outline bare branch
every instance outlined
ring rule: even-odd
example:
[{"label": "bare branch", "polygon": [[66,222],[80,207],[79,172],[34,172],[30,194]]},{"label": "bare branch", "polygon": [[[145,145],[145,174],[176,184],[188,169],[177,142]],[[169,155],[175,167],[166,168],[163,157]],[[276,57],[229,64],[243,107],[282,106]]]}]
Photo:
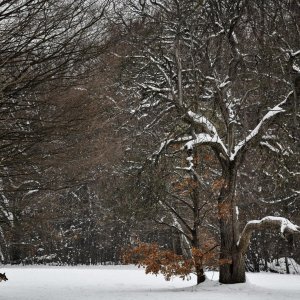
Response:
[{"label": "bare branch", "polygon": [[252,143],[263,134],[268,127],[267,125],[271,123],[278,115],[286,111],[284,107],[284,106],[288,104],[289,100],[293,99],[293,96],[294,92],[290,91],[283,101],[278,104],[267,112],[260,122],[258,124],[245,139],[239,142],[234,148],[234,152],[230,155],[230,160],[235,160],[236,156],[240,153],[251,143]]}]

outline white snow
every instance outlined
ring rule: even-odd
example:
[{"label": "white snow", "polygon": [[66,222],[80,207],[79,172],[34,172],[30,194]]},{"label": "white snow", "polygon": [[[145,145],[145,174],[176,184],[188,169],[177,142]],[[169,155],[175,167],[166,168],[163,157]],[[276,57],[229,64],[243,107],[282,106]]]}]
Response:
[{"label": "white snow", "polygon": [[208,134],[204,133],[201,133],[196,135],[196,138],[186,143],[185,146],[186,149],[193,149],[194,145],[201,144],[210,143],[208,142],[213,142],[217,143],[219,141],[217,137],[218,136],[213,136],[213,137]]},{"label": "white snow", "polygon": [[162,276],[145,275],[144,270],[129,266],[67,267],[7,267],[1,266],[0,272],[5,272],[9,280],[0,284],[0,299],[11,300],[75,300],[79,299],[90,300],[143,300],[147,299],[156,300],[197,300],[201,299],[210,300],[258,300],[262,299],[267,300],[300,299],[300,275],[286,275],[269,273],[247,274],[247,284],[221,285],[217,282],[218,273],[207,274],[215,281],[207,281],[196,287],[194,276],[189,282],[176,279],[166,282]]},{"label": "white snow", "polygon": [[236,208],[236,214],[238,220],[239,217],[239,207],[238,206],[234,207]]},{"label": "white snow", "polygon": [[287,219],[282,217],[271,216],[267,216],[260,220],[259,223],[270,220],[273,221],[277,221],[281,223],[281,227],[280,229],[281,233],[284,233],[286,229],[288,229],[295,232],[299,230],[299,227],[296,225],[292,223]]},{"label": "white snow", "polygon": [[292,53],[291,54],[292,58],[293,57],[300,55],[300,50],[296,51]]},{"label": "white snow", "polygon": [[223,149],[224,152],[227,153],[227,149],[218,134],[216,127],[205,117],[201,115],[195,113],[191,111],[188,111],[188,116],[192,118],[194,122],[195,122],[204,126],[212,135],[205,133],[201,133],[197,135],[195,140],[189,142],[190,144],[185,146],[190,147],[188,146],[192,147],[193,145],[210,142],[216,143],[220,144]]},{"label": "white snow", "polygon": [[294,63],[292,67],[294,71],[295,71],[300,73],[300,67],[296,64]]},{"label": "white snow", "polygon": [[274,271],[282,274],[286,274],[287,270],[286,269],[286,259],[289,267],[290,274],[300,274],[300,265],[292,258],[287,258],[281,257],[281,258],[273,260],[272,262],[268,262],[267,264],[270,269]]},{"label": "white snow", "polygon": [[[287,219],[282,217],[272,216],[267,216],[259,220],[254,220],[248,221],[245,227],[245,229],[248,224],[259,224],[266,223],[270,221],[272,222],[273,221],[279,223],[280,227],[280,231],[282,234],[286,231],[297,232],[299,232],[300,227],[294,224]],[[238,246],[239,244],[239,240],[237,244]]]},{"label": "white snow", "polygon": [[203,125],[204,126],[212,133],[216,136],[218,136],[218,135],[217,131],[214,125],[205,117],[195,113],[191,111],[187,111],[189,112],[187,113],[195,122]]},{"label": "white snow", "polygon": [[276,148],[274,147],[269,143],[265,141],[266,142],[260,142],[260,145],[265,146],[270,150],[276,153],[280,153],[280,151]]}]

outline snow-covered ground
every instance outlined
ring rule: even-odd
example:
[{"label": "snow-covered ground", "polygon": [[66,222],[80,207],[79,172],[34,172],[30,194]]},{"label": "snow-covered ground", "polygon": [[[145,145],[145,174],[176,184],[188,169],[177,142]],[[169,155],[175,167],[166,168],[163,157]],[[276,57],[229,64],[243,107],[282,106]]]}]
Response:
[{"label": "snow-covered ground", "polygon": [[[5,272],[9,280],[5,282],[0,282],[0,300],[75,300],[79,299],[90,300],[141,300],[148,299],[155,300],[159,299],[164,300],[232,300],[248,300],[252,299],[259,300],[279,300],[300,299],[300,275],[286,275],[269,273],[247,274],[248,281],[244,284],[222,285],[215,281],[208,281],[196,287],[194,277],[189,281],[183,281],[176,278],[167,283],[161,276],[145,275],[143,270],[130,266],[69,267],[14,267],[0,266],[0,272]],[[209,273],[213,280],[217,280],[218,273]]]}]

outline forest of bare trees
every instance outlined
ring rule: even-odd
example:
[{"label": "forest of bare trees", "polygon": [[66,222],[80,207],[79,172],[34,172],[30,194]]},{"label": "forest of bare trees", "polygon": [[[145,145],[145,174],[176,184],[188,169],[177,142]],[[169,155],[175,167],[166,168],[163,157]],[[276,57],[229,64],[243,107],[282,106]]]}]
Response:
[{"label": "forest of bare trees", "polygon": [[[0,128],[0,262],[7,264],[50,264],[61,265],[122,263],[123,251],[141,242],[158,245],[162,250],[169,250],[185,259],[195,259],[195,249],[201,250],[209,244],[218,262],[212,268],[219,268],[221,283],[245,282],[245,271],[273,270],[270,264],[281,258],[285,258],[287,274],[291,271],[290,258],[300,263],[299,166],[300,27],[300,3],[296,0],[271,1],[219,0],[121,0],[70,0],[66,1],[19,0],[0,2]],[[199,283],[205,280],[204,272],[207,265],[202,261],[192,266]]]}]

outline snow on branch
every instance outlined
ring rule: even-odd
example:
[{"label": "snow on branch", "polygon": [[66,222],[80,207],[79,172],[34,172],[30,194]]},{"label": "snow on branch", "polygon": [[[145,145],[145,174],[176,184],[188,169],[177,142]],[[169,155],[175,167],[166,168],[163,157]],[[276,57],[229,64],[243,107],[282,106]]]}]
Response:
[{"label": "snow on branch", "polygon": [[205,127],[206,127],[207,130],[215,135],[217,135],[217,131],[214,125],[205,117],[195,113],[191,111],[188,111],[187,113],[189,117],[191,117],[194,122],[203,125]]},{"label": "snow on branch", "polygon": [[264,142],[260,142],[261,147],[262,146],[265,146],[267,148],[271,151],[278,154],[279,152],[280,154],[280,150],[271,145],[269,142],[265,141]]},{"label": "snow on branch", "polygon": [[192,136],[186,136],[182,137],[179,137],[175,139],[170,139],[163,141],[160,145],[159,149],[152,154],[152,157],[159,157],[163,151],[164,150],[170,145],[173,144],[181,144],[186,142],[192,139]]},{"label": "snow on branch", "polygon": [[299,197],[300,193],[300,191],[292,190],[294,192],[293,194],[283,198],[276,199],[272,198],[266,199],[257,199],[261,202],[267,204],[275,204],[291,200],[295,198]]},{"label": "snow on branch", "polygon": [[192,119],[193,122],[202,125],[204,128],[208,133],[203,133],[197,134],[195,138],[187,143],[186,143],[185,147],[190,150],[194,145],[199,144],[206,144],[210,143],[219,144],[221,147],[224,154],[228,154],[227,149],[218,134],[216,127],[205,117],[190,111],[187,112],[188,117]]},{"label": "snow on branch", "polygon": [[287,234],[300,233],[300,226],[298,226],[294,224],[287,219],[282,217],[268,216],[260,220],[254,220],[250,221],[246,224],[238,242],[237,241],[237,245],[242,253],[246,252],[249,244],[252,233],[255,230],[270,229],[279,230],[281,234],[283,237]]},{"label": "snow on branch", "polygon": [[[199,133],[201,134],[196,134],[196,137],[192,140],[188,142],[185,144],[185,148],[189,150],[189,149],[193,149],[194,146],[198,144],[205,144],[214,143],[218,143],[224,146],[223,144],[219,137],[215,135],[213,136],[210,135],[205,133]],[[225,146],[222,150],[226,151]]]},{"label": "snow on branch", "polygon": [[293,93],[293,91],[291,91],[285,98],[284,100],[274,107],[269,110],[258,124],[245,139],[239,142],[234,148],[234,150],[230,157],[230,160],[234,160],[238,153],[257,136],[262,133],[263,127],[269,122],[277,115],[285,111],[282,106],[284,105]]}]

